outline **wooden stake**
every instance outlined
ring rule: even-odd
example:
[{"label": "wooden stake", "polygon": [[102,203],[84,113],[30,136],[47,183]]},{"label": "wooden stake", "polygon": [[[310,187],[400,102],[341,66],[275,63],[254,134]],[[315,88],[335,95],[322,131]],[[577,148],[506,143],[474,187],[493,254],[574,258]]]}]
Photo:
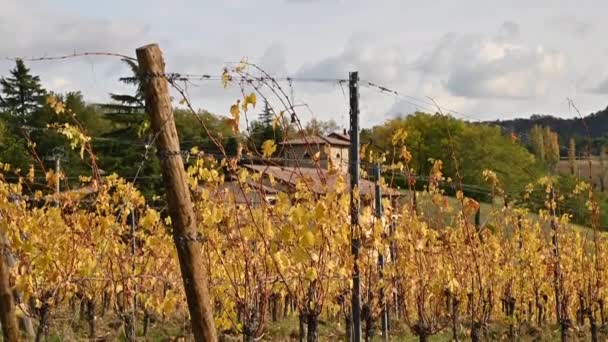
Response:
[{"label": "wooden stake", "polygon": [[217,338],[208,288],[208,281],[200,242],[197,238],[197,224],[193,209],[190,192],[187,181],[187,177],[181,155],[179,142],[172,111],[172,107],[168,87],[168,83],[165,77],[165,66],[161,50],[157,44],[152,44],[136,49],[140,69],[146,77],[145,94],[146,109],[150,117],[153,131],[156,136],[156,145],[159,151],[161,167],[167,197],[169,213],[172,221],[173,235],[179,259],[182,277],[191,319],[192,330],[196,341],[215,342]]},{"label": "wooden stake", "polygon": [[6,241],[3,237],[0,241],[4,246],[0,247],[0,322],[2,326],[4,341],[13,342],[19,341],[19,331],[16,317],[14,299],[9,280],[9,268],[7,262],[7,256],[8,250],[5,245]]}]

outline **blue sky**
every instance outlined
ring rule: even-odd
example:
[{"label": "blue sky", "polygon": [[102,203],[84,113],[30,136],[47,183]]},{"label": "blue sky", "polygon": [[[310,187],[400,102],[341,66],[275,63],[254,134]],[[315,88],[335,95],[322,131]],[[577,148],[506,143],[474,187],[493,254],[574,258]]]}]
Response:
[{"label": "blue sky", "polygon": [[[219,74],[226,62],[247,58],[278,76],[346,78],[349,70],[359,70],[361,78],[391,87],[422,100],[432,96],[439,104],[477,119],[509,118],[543,112],[566,117],[576,115],[568,106],[566,98],[572,98],[585,114],[608,106],[608,65],[605,61],[608,45],[604,35],[608,28],[602,16],[608,9],[606,1],[484,1],[476,0],[444,1],[282,0],[236,1],[144,0],[114,1],[57,0],[53,1],[0,0],[0,57],[34,57],[90,51],[114,52],[133,55],[136,47],[157,41],[163,49],[169,71]],[[82,90],[89,101],[105,101],[109,92],[130,91],[115,80],[129,71],[118,60],[105,57],[88,57],[64,62],[31,62],[30,68],[41,77],[46,87],[58,91]],[[302,110],[302,118],[334,119],[346,126],[347,101],[340,87],[334,84],[296,84],[292,85],[295,102],[308,104],[313,111]],[[367,126],[426,107],[422,104],[415,106],[408,101],[361,88],[362,124]],[[194,105],[219,114],[226,114],[230,105],[239,95],[238,89],[223,89],[219,83],[207,81],[189,89]],[[13,63],[2,58],[0,62],[0,75],[6,75]]]}]

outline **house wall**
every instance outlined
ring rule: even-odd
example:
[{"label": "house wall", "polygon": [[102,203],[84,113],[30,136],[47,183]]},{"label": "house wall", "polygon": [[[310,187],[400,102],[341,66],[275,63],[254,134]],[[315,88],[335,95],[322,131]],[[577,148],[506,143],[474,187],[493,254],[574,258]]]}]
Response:
[{"label": "house wall", "polygon": [[[321,167],[327,167],[328,163],[328,158],[325,146],[313,144],[309,145],[293,145],[285,146],[283,156],[286,159],[285,166],[315,167],[315,163],[312,157],[318,152],[320,152],[320,161]],[[330,151],[333,164],[337,167],[345,172],[348,170],[349,152],[349,148],[341,146],[331,146]]]}]

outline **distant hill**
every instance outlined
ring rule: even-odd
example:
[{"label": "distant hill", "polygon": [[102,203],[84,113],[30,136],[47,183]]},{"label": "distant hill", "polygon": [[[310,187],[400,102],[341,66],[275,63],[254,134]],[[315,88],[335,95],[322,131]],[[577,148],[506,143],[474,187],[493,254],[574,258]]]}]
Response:
[{"label": "distant hill", "polygon": [[525,136],[529,133],[534,125],[548,126],[559,135],[560,145],[567,145],[568,140],[573,137],[577,140],[578,146],[587,145],[587,131],[585,124],[587,125],[592,141],[592,153],[598,153],[600,146],[604,144],[608,144],[608,108],[588,115],[584,117],[584,121],[580,118],[563,119],[549,115],[533,115],[529,118],[520,118],[508,120],[504,120],[490,121],[485,123],[498,125],[502,127],[505,132],[514,132],[522,136],[523,141],[527,140]]}]

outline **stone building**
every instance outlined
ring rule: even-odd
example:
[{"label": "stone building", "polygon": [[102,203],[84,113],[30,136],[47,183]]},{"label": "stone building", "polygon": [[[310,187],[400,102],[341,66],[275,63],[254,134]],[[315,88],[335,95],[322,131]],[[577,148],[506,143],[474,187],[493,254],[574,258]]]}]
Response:
[{"label": "stone building", "polygon": [[285,159],[285,166],[312,167],[319,166],[327,169],[330,159],[336,169],[337,168],[345,172],[348,168],[349,156],[350,138],[345,134],[333,133],[327,136],[314,135],[288,140],[281,143],[281,157]]}]

